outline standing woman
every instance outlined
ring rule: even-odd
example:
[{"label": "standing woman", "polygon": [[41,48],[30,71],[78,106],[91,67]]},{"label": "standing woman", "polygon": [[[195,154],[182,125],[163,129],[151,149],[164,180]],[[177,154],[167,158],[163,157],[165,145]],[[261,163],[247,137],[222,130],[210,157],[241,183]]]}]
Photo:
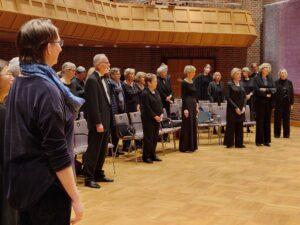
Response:
[{"label": "standing woman", "polygon": [[193,152],[197,150],[197,118],[196,120],[197,113],[197,109],[196,88],[193,79],[195,75],[196,69],[193,65],[187,65],[184,69],[184,74],[186,77],[182,82],[181,86],[182,100],[182,124],[180,136],[179,147],[180,152]]},{"label": "standing woman", "polygon": [[294,98],[294,92],[293,85],[291,81],[287,79],[288,73],[286,69],[281,69],[279,72],[279,78],[275,83],[277,91],[275,95],[275,101],[274,122],[274,134],[275,138],[279,138],[281,134],[281,123],[283,123],[283,137],[285,138],[289,138],[290,136],[290,115],[292,108],[293,110]]},{"label": "standing woman", "polygon": [[276,90],[275,84],[273,80],[269,75],[271,71],[271,65],[268,63],[264,63],[259,66],[259,74],[254,77],[253,80],[254,96],[256,116],[256,146],[260,146],[264,145],[269,147],[271,140],[271,116],[273,105],[272,99],[274,94],[275,94]]},{"label": "standing woman", "polygon": [[123,87],[125,98],[125,103],[128,114],[130,112],[132,112],[140,111],[139,89],[135,83],[134,84],[135,74],[135,70],[130,68],[127,68],[124,72],[125,81],[123,83]]},{"label": "standing woman", "polygon": [[253,101],[252,94],[253,96],[253,82],[251,77],[250,79],[251,72],[249,68],[248,67],[244,67],[242,70],[242,84],[244,88],[246,93],[247,105],[249,105],[249,106],[252,112],[254,110]]},{"label": "standing woman", "polygon": [[4,165],[3,161],[4,151],[3,153],[4,147],[5,122],[5,116],[6,108],[5,104],[7,95],[12,84],[14,79],[14,77],[9,73],[6,61],[0,59],[0,224],[3,225],[17,225],[17,215],[16,211],[11,208],[6,198],[6,195],[4,189]]},{"label": "standing woman", "polygon": [[76,185],[73,168],[74,166],[73,135],[74,116],[84,102],[81,98],[76,97],[61,82],[51,67],[56,64],[59,55],[62,49],[63,42],[60,38],[57,28],[47,19],[34,19],[25,23],[18,32],[16,44],[20,61],[21,75],[16,78],[10,90],[6,103],[7,109],[5,129],[5,146],[4,150],[6,193],[11,206],[19,211],[20,219],[20,225],[34,224],[53,225],[70,225],[71,204],[76,215],[72,222],[77,222],[82,218],[83,208]]},{"label": "standing woman", "polygon": [[208,91],[209,101],[213,103],[218,103],[218,105],[221,105],[222,102],[224,102],[224,86],[222,82],[221,81],[221,73],[219,72],[215,72],[213,75],[213,77],[214,81],[210,82],[208,87]]},{"label": "standing woman", "polygon": [[227,99],[226,128],[224,140],[224,144],[228,149],[234,146],[237,148],[244,148],[243,141],[243,123],[245,119],[245,115],[246,97],[245,90],[240,81],[241,79],[241,70],[238,68],[233,68],[231,72],[232,81],[229,81],[228,84]]},{"label": "standing woman", "polygon": [[208,89],[209,83],[213,81],[213,79],[211,75],[210,76],[211,68],[210,64],[206,64],[204,68],[204,70],[202,74],[200,74],[195,78],[194,83],[195,81],[195,86],[197,93],[197,101],[200,100],[209,100],[208,91]]},{"label": "standing woman", "polygon": [[144,137],[143,152],[143,161],[146,163],[153,163],[153,161],[163,161],[158,157],[156,155],[156,149],[159,133],[160,122],[162,121],[163,112],[163,108],[160,96],[156,89],[157,85],[157,78],[155,74],[147,74],[145,78],[145,83],[146,81],[147,86],[145,90],[141,96],[141,116],[142,120]]}]

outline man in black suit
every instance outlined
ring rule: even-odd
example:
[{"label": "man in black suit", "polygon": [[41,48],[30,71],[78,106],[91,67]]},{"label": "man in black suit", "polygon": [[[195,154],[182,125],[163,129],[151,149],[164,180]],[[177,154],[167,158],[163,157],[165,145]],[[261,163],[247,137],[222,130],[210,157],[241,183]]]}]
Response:
[{"label": "man in black suit", "polygon": [[96,182],[112,182],[113,180],[106,178],[103,170],[103,166],[107,152],[110,131],[111,111],[111,101],[109,93],[109,87],[108,87],[105,75],[109,73],[110,65],[108,58],[103,54],[96,54],[93,60],[95,70],[89,77],[86,82],[85,89],[85,98],[86,100],[85,109],[89,132],[88,137],[88,146],[87,151],[85,154],[84,166],[85,186],[93,188],[101,188]]}]

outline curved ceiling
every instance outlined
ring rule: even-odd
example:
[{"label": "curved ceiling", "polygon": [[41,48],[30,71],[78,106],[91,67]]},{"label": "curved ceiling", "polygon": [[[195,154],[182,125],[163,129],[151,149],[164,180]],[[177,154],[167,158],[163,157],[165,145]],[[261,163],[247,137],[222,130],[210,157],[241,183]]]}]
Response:
[{"label": "curved ceiling", "polygon": [[179,7],[157,6],[116,3],[105,0],[0,0],[0,28],[1,40],[11,41],[22,24],[29,19],[39,17],[44,17],[51,18],[60,30],[60,35],[67,40],[67,44],[71,45],[75,45],[79,44],[100,46],[104,45],[135,46],[164,46],[191,47],[195,46],[199,47],[206,46],[225,47],[248,47],[253,43],[257,36],[251,14],[245,10],[190,7]]}]

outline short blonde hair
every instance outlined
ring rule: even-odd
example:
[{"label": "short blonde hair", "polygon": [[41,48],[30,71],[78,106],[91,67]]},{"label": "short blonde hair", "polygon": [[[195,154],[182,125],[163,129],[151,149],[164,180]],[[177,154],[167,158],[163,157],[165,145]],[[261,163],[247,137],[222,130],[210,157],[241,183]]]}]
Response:
[{"label": "short blonde hair", "polygon": [[214,72],[213,77],[213,79],[215,79],[217,75],[221,75],[219,76],[222,77],[220,72]]},{"label": "short blonde hair", "polygon": [[280,78],[281,73],[285,72],[285,74],[286,72],[288,76],[288,73],[286,69],[284,68],[283,68],[279,70],[278,75]]},{"label": "short blonde hair", "polygon": [[242,72],[248,72],[250,75],[251,72],[249,68],[247,67],[243,67],[242,70]]},{"label": "short blonde hair", "polygon": [[187,75],[189,73],[197,71],[196,70],[196,68],[192,65],[186,65],[184,69],[184,74]]},{"label": "short blonde hair", "polygon": [[135,74],[135,69],[131,68],[126,68],[124,72],[124,74],[125,80],[127,78],[129,74]]},{"label": "short blonde hair", "polygon": [[135,81],[139,81],[143,76],[145,79],[146,73],[145,72],[140,71],[136,73],[135,77]]},{"label": "short blonde hair", "polygon": [[241,69],[239,68],[233,68],[231,71],[231,78],[235,77],[234,76],[237,72],[241,72]]},{"label": "short blonde hair", "polygon": [[271,64],[269,63],[262,63],[259,67],[259,73],[261,73],[264,68],[268,68],[270,73],[271,71]]}]

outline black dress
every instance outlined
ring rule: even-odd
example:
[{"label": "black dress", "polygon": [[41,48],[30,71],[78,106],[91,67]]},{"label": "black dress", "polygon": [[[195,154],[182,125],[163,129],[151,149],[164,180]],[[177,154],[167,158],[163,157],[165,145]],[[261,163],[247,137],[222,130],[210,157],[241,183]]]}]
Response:
[{"label": "black dress", "polygon": [[235,145],[235,147],[243,147],[243,123],[245,119],[245,113],[238,115],[235,110],[239,108],[241,112],[242,110],[246,105],[246,97],[245,90],[242,85],[238,86],[236,85],[232,82],[228,82],[227,101],[226,124],[226,128],[224,140],[224,144],[228,147],[233,147],[231,146]]},{"label": "black dress", "polygon": [[199,74],[194,80],[196,91],[196,95],[197,101],[200,100],[209,100],[208,91],[208,89],[209,83],[213,81],[213,80],[212,76],[208,74],[209,75]]},{"label": "black dress", "polygon": [[144,161],[148,159],[155,160],[156,158],[156,149],[159,133],[159,131],[160,123],[155,120],[154,117],[156,116],[160,116],[163,112],[163,107],[162,105],[160,96],[157,90],[153,93],[147,88],[146,87],[141,96],[141,116],[142,120],[144,137],[143,142],[144,140],[143,149],[143,159]]},{"label": "black dress", "polygon": [[286,80],[278,79],[275,83],[277,91],[276,92],[275,97],[275,101],[274,122],[274,136],[276,137],[280,137],[281,131],[281,124],[283,124],[283,137],[285,138],[289,138],[290,134],[290,117],[291,107],[294,103],[294,94],[293,85],[291,81],[290,80]]},{"label": "black dress", "polygon": [[[258,75],[256,75],[253,79],[254,95],[256,118],[256,143],[258,146],[263,144],[268,145],[270,144],[271,140],[271,114],[273,106],[273,94],[276,93],[276,88],[272,78],[269,74],[264,80],[261,75],[261,74]],[[261,91],[260,88],[266,88],[266,91]]]},{"label": "black dress", "polygon": [[[194,83],[190,83],[184,80],[183,80],[181,85],[182,101],[182,123],[180,137],[179,146],[179,150],[183,152],[188,151],[193,151],[197,150],[197,122],[196,115],[197,117],[196,104],[197,100],[196,99],[196,89]],[[190,115],[186,118],[184,115],[184,110],[188,110],[189,114]]]},{"label": "black dress", "polygon": [[217,84],[215,81],[213,81],[209,83],[208,90],[209,101],[212,102],[218,103],[219,106],[223,101],[224,103],[224,86],[221,82]]}]

